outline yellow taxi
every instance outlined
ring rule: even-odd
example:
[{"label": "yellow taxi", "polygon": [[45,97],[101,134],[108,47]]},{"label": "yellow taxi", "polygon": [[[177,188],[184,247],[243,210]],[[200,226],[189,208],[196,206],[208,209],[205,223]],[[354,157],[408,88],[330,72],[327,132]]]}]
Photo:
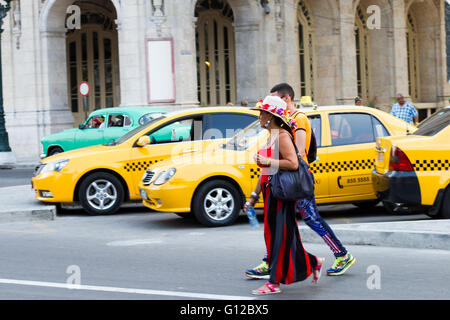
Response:
[{"label": "yellow taxi", "polygon": [[143,174],[149,166],[165,159],[202,150],[209,145],[215,146],[222,144],[239,130],[254,122],[257,118],[258,112],[241,107],[212,107],[210,108],[198,108],[163,114],[159,117],[127,133],[123,136],[105,145],[94,146],[65,152],[43,159],[36,168],[32,182],[32,186],[35,190],[37,199],[44,202],[61,203],[68,203],[79,202],[89,214],[109,214],[115,212],[124,201],[140,200],[138,185],[141,180]]},{"label": "yellow taxi", "polygon": [[[211,151],[170,159],[149,168],[143,177],[140,187],[144,205],[154,210],[175,213],[181,216],[195,216],[200,223],[209,226],[219,226],[231,224],[237,218],[244,203],[254,189],[261,170],[253,160],[253,156],[267,139],[267,131],[260,128],[258,120],[226,143]],[[301,109],[309,118],[317,140],[317,159],[310,167],[315,177],[315,192],[318,204],[343,203],[353,203],[359,206],[372,206],[379,202],[372,185],[371,172],[375,162],[375,138],[393,135],[404,135],[415,130],[415,127],[385,112],[372,108],[356,106],[331,106],[329,107],[307,108]],[[262,207],[261,200],[255,207]]]},{"label": "yellow taxi", "polygon": [[430,216],[450,219],[450,107],[445,107],[420,124],[414,134],[402,137],[392,137],[378,138],[376,142],[376,160],[373,172],[373,185],[388,209],[394,212],[401,212],[405,210],[421,210]]}]

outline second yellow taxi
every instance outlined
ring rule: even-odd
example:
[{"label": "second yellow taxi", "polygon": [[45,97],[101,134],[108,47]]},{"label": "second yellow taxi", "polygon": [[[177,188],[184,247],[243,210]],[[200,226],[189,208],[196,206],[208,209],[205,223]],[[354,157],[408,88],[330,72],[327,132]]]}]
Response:
[{"label": "second yellow taxi", "polygon": [[[172,212],[185,217],[194,216],[201,223],[207,226],[219,226],[228,225],[234,222],[247,198],[254,189],[261,169],[252,161],[254,155],[267,138],[267,131],[260,127],[259,121],[256,121],[227,142],[213,150],[170,159],[152,166],[146,171],[139,186],[144,205],[154,210],[166,212]],[[310,165],[315,177],[315,192],[318,204],[351,203],[361,207],[372,206],[379,202],[372,185],[371,171],[375,163],[375,140],[379,137],[394,135],[405,135],[417,129],[385,112],[373,108],[345,106],[334,106],[330,107],[308,108],[301,109],[309,118],[317,140],[318,148],[316,161]],[[255,207],[262,207],[261,201]]]}]

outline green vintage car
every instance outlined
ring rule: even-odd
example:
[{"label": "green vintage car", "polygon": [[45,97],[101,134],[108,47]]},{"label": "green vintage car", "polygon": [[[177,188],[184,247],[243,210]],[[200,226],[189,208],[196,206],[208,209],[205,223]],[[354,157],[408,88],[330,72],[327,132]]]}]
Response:
[{"label": "green vintage car", "polygon": [[143,107],[116,107],[100,109],[91,113],[84,124],[80,124],[79,128],[70,129],[43,137],[41,141],[43,148],[42,158],[66,151],[95,145],[108,143],[122,136],[133,129],[161,116],[170,110],[158,107]]}]

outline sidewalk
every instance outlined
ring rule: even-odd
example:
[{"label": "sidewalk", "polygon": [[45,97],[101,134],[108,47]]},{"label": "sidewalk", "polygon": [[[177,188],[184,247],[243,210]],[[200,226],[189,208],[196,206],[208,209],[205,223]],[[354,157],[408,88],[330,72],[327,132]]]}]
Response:
[{"label": "sidewalk", "polygon": [[38,201],[34,197],[34,190],[32,190],[31,185],[26,185],[24,186],[4,187],[0,189],[0,223],[41,220],[54,220],[56,217],[56,206],[52,205],[44,204]]},{"label": "sidewalk", "polygon": [[[450,220],[437,219],[437,220],[388,222],[365,223],[357,224],[333,224],[332,229],[344,245],[367,245],[391,247],[450,250]],[[20,221],[45,220],[53,220],[57,218],[55,205],[47,204],[35,200],[34,193],[30,185],[0,188],[0,223]],[[299,228],[302,241],[312,243],[323,243],[323,240],[307,226],[301,223]]]},{"label": "sidewalk", "polygon": [[[366,245],[394,247],[430,249],[437,249],[450,250],[450,220],[446,219],[432,219],[434,220],[384,222],[356,224],[335,224],[331,226],[336,235],[345,246],[350,245]],[[299,227],[302,241],[314,243],[323,243],[323,240],[313,231],[308,227],[303,225]]]}]

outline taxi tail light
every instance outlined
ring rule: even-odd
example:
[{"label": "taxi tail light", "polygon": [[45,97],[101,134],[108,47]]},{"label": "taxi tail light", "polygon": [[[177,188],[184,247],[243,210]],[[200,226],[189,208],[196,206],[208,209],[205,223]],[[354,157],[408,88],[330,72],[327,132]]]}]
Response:
[{"label": "taxi tail light", "polygon": [[389,166],[389,170],[392,171],[414,171],[413,167],[410,161],[406,155],[400,148],[393,146],[392,147],[390,157]]}]

